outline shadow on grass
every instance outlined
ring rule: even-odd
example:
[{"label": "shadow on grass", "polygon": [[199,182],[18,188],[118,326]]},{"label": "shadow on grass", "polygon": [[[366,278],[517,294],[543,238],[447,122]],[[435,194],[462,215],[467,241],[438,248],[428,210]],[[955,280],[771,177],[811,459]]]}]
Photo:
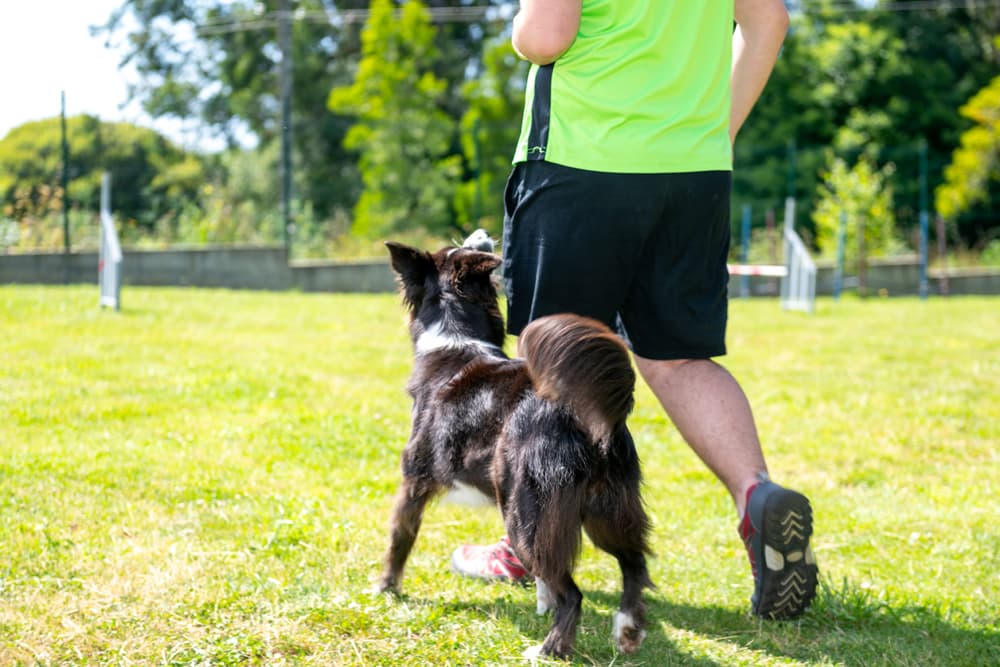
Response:
[{"label": "shadow on grass", "polygon": [[[793,660],[808,664],[877,665],[936,665],[965,666],[1000,665],[1000,629],[989,620],[981,627],[965,627],[949,620],[941,610],[909,605],[893,605],[846,583],[837,591],[823,584],[814,604],[802,619],[792,622],[768,622],[750,617],[746,610],[712,606],[695,606],[664,598],[658,593],[648,594],[648,637],[639,652],[632,657],[618,654],[611,639],[611,612],[618,606],[619,594],[602,591],[584,591],[585,604],[572,664],[597,665],[671,665],[695,667]],[[452,600],[444,602],[403,595],[407,602],[438,607],[441,612],[492,616],[505,619],[524,639],[526,647],[542,642],[553,618],[535,615],[533,589],[526,600],[518,594],[487,602],[480,600]]]},{"label": "shadow on grass", "polygon": [[[855,665],[938,665],[963,666],[1000,665],[1000,630],[995,621],[986,621],[982,627],[966,627],[950,621],[942,610],[910,605],[894,605],[846,583],[839,589],[832,589],[821,581],[821,589],[812,607],[800,620],[792,622],[768,622],[750,617],[746,611],[720,607],[696,607],[653,595],[648,598],[650,625],[661,627],[661,632],[650,634],[650,649],[661,650],[655,645],[662,641],[673,647],[669,627],[691,634],[690,649],[678,653],[677,665],[729,664],[696,656],[699,644],[705,644],[704,653],[725,655],[737,650],[778,659],[792,659],[807,663]],[[603,604],[615,605],[616,596],[604,593],[592,593],[591,598]]]}]

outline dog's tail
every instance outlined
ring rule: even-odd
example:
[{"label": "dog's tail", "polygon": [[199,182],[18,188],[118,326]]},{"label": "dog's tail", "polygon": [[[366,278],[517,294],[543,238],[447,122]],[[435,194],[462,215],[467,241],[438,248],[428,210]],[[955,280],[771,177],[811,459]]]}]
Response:
[{"label": "dog's tail", "polygon": [[[604,499],[618,499],[621,507],[601,507],[615,516],[631,517],[623,509],[630,500],[629,490],[634,490],[638,499],[638,461],[625,460],[617,449],[628,437],[623,425],[632,408],[635,377],[629,353],[619,337],[599,321],[571,314],[559,314],[536,319],[520,335],[518,348],[537,394],[570,415],[581,430],[578,434],[557,433],[558,429],[542,429],[541,446],[524,447],[530,454],[527,467],[534,484],[513,502],[509,514],[520,512],[519,499],[537,491],[546,497],[544,502],[529,504],[524,517],[510,516],[507,524],[532,526],[533,530],[521,535],[515,530],[519,552],[529,557],[531,571],[550,586],[559,586],[579,551],[581,537],[580,524],[572,518],[584,516],[588,492],[586,471],[598,459],[607,458],[613,450],[616,456],[612,481],[627,485],[621,489],[609,489]],[[637,546],[644,551],[645,525],[640,521]]]},{"label": "dog's tail", "polygon": [[565,406],[589,435],[594,443],[606,447],[613,433],[624,423],[634,404],[635,376],[628,351],[620,338],[601,322],[572,314],[560,314],[539,318],[530,323],[520,335],[518,346],[536,391],[541,397]]}]

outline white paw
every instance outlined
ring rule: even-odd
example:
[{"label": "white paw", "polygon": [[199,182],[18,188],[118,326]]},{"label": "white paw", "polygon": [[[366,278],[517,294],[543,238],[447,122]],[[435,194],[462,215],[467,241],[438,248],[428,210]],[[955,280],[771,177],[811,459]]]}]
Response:
[{"label": "white paw", "polygon": [[638,625],[633,617],[629,614],[624,612],[619,611],[615,613],[613,624],[613,637],[619,649],[624,653],[634,653],[640,646],[646,637],[646,630],[638,630]]},{"label": "white paw", "polygon": [[539,615],[544,615],[555,608],[556,604],[555,598],[546,584],[542,579],[535,577],[536,589],[536,613]]},{"label": "white paw", "polygon": [[538,644],[540,645],[533,646],[525,650],[522,654],[524,658],[533,662],[537,661],[542,654],[543,644]]}]

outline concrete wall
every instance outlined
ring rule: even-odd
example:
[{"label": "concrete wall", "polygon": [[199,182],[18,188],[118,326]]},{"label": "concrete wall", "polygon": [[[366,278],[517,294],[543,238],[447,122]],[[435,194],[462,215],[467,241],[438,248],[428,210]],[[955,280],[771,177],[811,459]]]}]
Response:
[{"label": "concrete wall", "polygon": [[[211,247],[189,249],[147,250],[125,249],[122,270],[124,285],[187,286],[274,290],[295,289],[324,292],[392,292],[396,290],[393,273],[385,259],[362,262],[294,261],[290,264],[282,247]],[[0,255],[0,283],[52,284],[97,283],[97,252],[68,254],[52,253]],[[900,260],[873,262],[867,271],[868,294],[917,295],[919,288],[919,265],[914,257]],[[951,269],[930,272],[928,284],[930,294],[942,294],[946,285],[948,294],[1000,295],[1000,270]],[[750,276],[750,294],[756,296],[776,295],[781,280]],[[817,294],[832,294],[833,266],[819,265],[817,279]],[[733,276],[730,281],[730,295],[734,297],[740,294],[741,276]],[[849,280],[844,289],[853,289],[852,284]]]},{"label": "concrete wall", "polygon": [[[291,285],[291,274],[284,249],[264,247],[219,247],[215,248],[153,250],[125,249],[122,266],[122,284],[127,285],[226,287],[241,289],[288,289]],[[98,280],[98,255],[95,251],[69,254],[52,253],[0,255],[0,283],[67,284],[87,283],[96,284]]]},{"label": "concrete wall", "polygon": [[301,261],[294,261],[291,266],[292,277],[295,287],[304,291],[339,292],[393,292],[397,289],[393,273],[387,261],[372,260],[365,262]]}]

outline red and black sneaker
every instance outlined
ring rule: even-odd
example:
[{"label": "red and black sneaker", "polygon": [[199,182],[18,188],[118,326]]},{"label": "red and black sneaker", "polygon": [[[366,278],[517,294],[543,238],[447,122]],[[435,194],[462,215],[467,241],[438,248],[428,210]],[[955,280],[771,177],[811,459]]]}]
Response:
[{"label": "red and black sneaker", "polygon": [[755,590],[751,601],[753,614],[766,619],[787,620],[801,616],[815,597],[818,578],[818,567],[809,543],[813,528],[811,506],[805,496],[764,479],[748,491],[746,511],[738,529],[747,549],[755,582]]},{"label": "red and black sneaker", "polygon": [[486,546],[465,545],[455,550],[452,556],[452,567],[458,573],[469,577],[497,581],[509,581],[513,583],[523,583],[529,574],[511,548],[508,539],[505,537],[494,545]]}]

